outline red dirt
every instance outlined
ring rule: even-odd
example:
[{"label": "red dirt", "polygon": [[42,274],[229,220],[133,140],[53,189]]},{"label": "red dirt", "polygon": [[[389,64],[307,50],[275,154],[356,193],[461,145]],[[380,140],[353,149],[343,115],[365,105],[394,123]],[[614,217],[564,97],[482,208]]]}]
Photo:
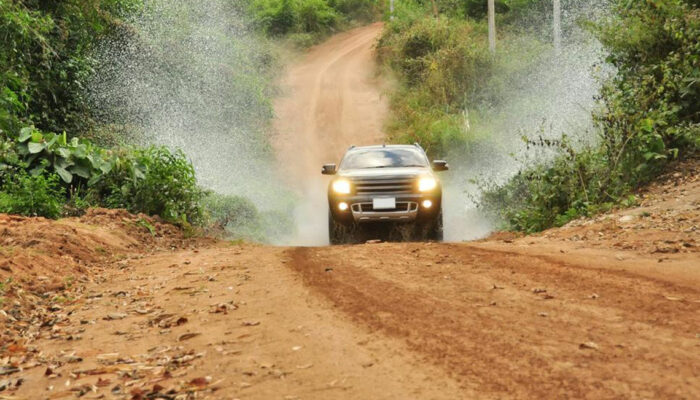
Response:
[{"label": "red dirt", "polygon": [[6,215],[0,215],[0,279],[4,281],[11,276],[16,281],[32,288],[38,285],[60,287],[64,285],[58,278],[74,275],[81,275],[87,272],[86,265],[92,265],[141,251],[155,251],[164,246],[186,244],[179,229],[143,215],[132,215],[122,210],[91,209],[81,218],[68,218],[57,221],[48,220],[43,218],[30,218]]},{"label": "red dirt", "polygon": [[[672,236],[678,243],[696,243],[699,187],[696,176],[686,173],[649,190],[641,207],[620,211],[534,236],[494,238],[467,244],[400,243],[308,248],[286,248],[184,239],[175,228],[150,220],[158,233],[155,237],[133,222],[143,218],[118,211],[97,210],[80,219],[52,221],[1,216],[3,239],[14,243],[12,279],[30,284],[38,273],[49,274],[60,287],[7,285],[0,320],[4,324],[0,386],[13,398],[28,399],[77,397],[146,398],[169,392],[170,397],[226,399],[346,399],[369,398],[398,399],[515,398],[699,398],[700,394],[700,260],[696,246],[682,246],[676,253],[657,253],[658,240]],[[615,223],[623,215],[641,215],[635,224]],[[20,264],[26,255],[40,254],[42,262]],[[658,218],[672,229],[666,230],[651,222]],[[68,268],[53,267],[66,258]],[[632,246],[619,248],[621,238]],[[41,240],[31,245],[30,233]],[[101,245],[108,253],[93,250]]]},{"label": "red dirt", "polygon": [[[640,207],[621,210],[532,236],[500,234],[479,242],[460,244],[400,243],[308,248],[288,248],[187,239],[175,227],[121,211],[94,210],[84,217],[58,221],[0,216],[0,399],[116,398],[121,399],[426,399],[637,398],[700,399],[700,257],[698,248],[700,217],[699,162],[685,163],[645,193]],[[325,49],[356,45],[367,55],[373,33],[363,29],[336,37]],[[330,77],[345,70],[337,63],[330,63]],[[319,87],[332,90],[332,81]]]}]

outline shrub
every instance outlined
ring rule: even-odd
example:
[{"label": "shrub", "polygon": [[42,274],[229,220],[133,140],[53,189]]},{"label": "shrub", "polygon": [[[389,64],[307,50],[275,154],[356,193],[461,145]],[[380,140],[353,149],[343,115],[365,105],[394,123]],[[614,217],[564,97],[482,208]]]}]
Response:
[{"label": "shrub", "polygon": [[619,72],[604,84],[601,94],[601,108],[593,114],[600,131],[600,143],[575,151],[564,141],[553,144],[559,155],[550,163],[528,168],[501,187],[492,187],[484,194],[482,205],[504,219],[508,228],[532,232],[563,224],[580,216],[590,216],[619,204],[626,205],[633,203],[632,191],[656,177],[673,159],[696,156],[700,138],[700,90],[697,85],[700,80],[700,10],[689,2],[678,0],[655,0],[632,2],[620,0],[616,2],[616,15],[592,28],[609,52],[608,60]]},{"label": "shrub", "polygon": [[339,21],[339,17],[335,10],[329,6],[326,0],[304,0],[299,2],[297,7],[298,19],[301,29],[306,32],[325,32],[329,31],[335,27]]},{"label": "shrub", "polygon": [[[340,27],[345,26],[347,21],[369,21],[377,18],[382,8],[376,0],[251,0],[249,10],[258,26],[266,33],[272,36],[295,35],[293,42],[297,44],[313,44],[322,36]],[[310,40],[303,35],[311,35],[314,39]]]},{"label": "shrub", "polygon": [[700,141],[700,11],[696,3],[680,0],[652,0],[643,2],[617,1],[618,16],[594,27],[594,31],[609,52],[608,61],[618,70],[618,74],[605,85],[602,92],[603,111],[594,116],[604,131],[603,146],[611,162],[610,171],[616,180],[621,180],[636,185],[644,183],[657,174],[669,160],[696,152]]},{"label": "shrub", "polygon": [[162,147],[151,147],[143,149],[122,150],[109,173],[105,174],[95,187],[103,201],[110,208],[124,208],[132,212],[141,212],[151,215],[157,215],[169,222],[187,224],[198,224],[202,222],[202,211],[200,205],[203,193],[197,185],[194,169],[182,152],[172,152]]},{"label": "shrub", "polygon": [[328,2],[331,7],[346,18],[350,20],[361,21],[370,21],[378,18],[384,6],[384,2],[376,0],[329,0]]},{"label": "shrub", "polygon": [[128,9],[135,9],[137,0],[51,1],[27,1],[5,0],[0,2],[0,100],[0,129],[16,134],[23,125],[33,124],[43,130],[61,132],[65,130],[75,135],[87,131],[91,126],[90,111],[85,100],[84,88],[94,69],[94,60],[89,56],[96,42],[95,38],[107,35],[118,22],[118,16]]},{"label": "shrub", "polygon": [[282,211],[259,211],[251,201],[243,197],[217,194],[209,192],[202,200],[202,205],[205,215],[205,225],[211,227],[218,233],[222,233],[229,239],[246,239],[264,242],[274,242],[288,236],[294,231],[293,210],[289,209]]},{"label": "shrub", "polygon": [[545,48],[543,44],[531,37],[512,37],[502,41],[501,50],[495,57],[488,49],[487,28],[484,23],[456,18],[444,17],[438,20],[410,10],[399,10],[400,17],[389,23],[377,46],[380,60],[397,74],[400,82],[399,88],[391,98],[392,113],[387,126],[387,131],[392,141],[408,143],[419,142],[432,155],[444,154],[446,150],[483,136],[483,132],[471,133],[468,137],[465,128],[466,112],[472,121],[479,120],[481,114],[486,114],[506,99],[514,84],[537,67]]},{"label": "shrub", "polygon": [[205,211],[207,219],[209,224],[220,227],[222,229],[234,231],[242,227],[256,224],[259,217],[258,212],[254,204],[248,199],[236,196],[230,196],[213,193],[208,193],[202,200],[202,206]]},{"label": "shrub", "polygon": [[254,18],[258,25],[267,33],[274,36],[286,34],[294,30],[297,23],[297,17],[296,10],[294,6],[294,0],[253,0],[251,6],[251,11]]},{"label": "shrub", "polygon": [[33,174],[43,173],[49,171],[58,174],[65,183],[76,187],[85,186],[98,180],[112,169],[115,158],[111,152],[94,145],[89,140],[74,138],[68,141],[66,133],[59,135],[51,133],[43,133],[33,127],[26,127],[21,129],[16,142],[16,151],[25,164],[24,168],[31,170]]},{"label": "shrub", "polygon": [[44,174],[31,175],[23,170],[16,170],[11,177],[5,179],[0,191],[0,212],[7,213],[18,214],[28,216],[41,216],[55,219],[61,215],[62,207],[65,200],[65,190],[60,186],[59,177],[54,174],[42,175]]},{"label": "shrub", "polygon": [[27,171],[33,176],[59,176],[65,193],[70,193],[67,199],[73,214],[90,205],[125,208],[132,212],[140,212],[160,216],[169,222],[185,224],[198,224],[202,222],[202,212],[199,204],[203,192],[197,185],[193,166],[181,152],[173,152],[161,147],[138,149],[125,148],[114,150],[107,150],[93,144],[89,140],[73,138],[69,142],[64,134],[43,133],[33,128],[23,128],[17,140],[7,138],[0,142],[0,183],[6,182],[13,173]]}]

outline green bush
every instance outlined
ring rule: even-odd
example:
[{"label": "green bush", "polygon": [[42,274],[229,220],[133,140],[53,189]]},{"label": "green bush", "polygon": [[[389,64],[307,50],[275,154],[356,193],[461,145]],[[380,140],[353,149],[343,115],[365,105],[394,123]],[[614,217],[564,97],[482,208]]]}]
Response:
[{"label": "green bush", "polygon": [[700,11],[695,3],[679,0],[653,0],[634,2],[619,0],[616,4],[616,14],[602,23],[591,27],[609,52],[608,61],[617,69],[617,74],[605,83],[601,92],[601,108],[593,114],[600,132],[599,144],[575,150],[564,140],[553,145],[559,154],[552,162],[528,168],[501,187],[492,187],[484,194],[482,205],[504,220],[507,228],[532,232],[563,224],[574,218],[592,215],[619,205],[630,205],[633,201],[633,190],[651,181],[673,160],[697,156],[700,139],[700,38]]},{"label": "green bush", "polygon": [[614,175],[614,180],[622,180],[635,186],[646,182],[660,171],[668,161],[697,151],[700,140],[700,53],[700,10],[696,2],[679,0],[653,0],[632,3],[620,0],[617,4],[617,16],[592,28],[609,52],[608,60],[619,73],[605,85],[601,94],[604,107],[603,111],[595,115],[596,120],[604,130],[603,145],[611,164],[610,172]]},{"label": "green bush", "polygon": [[118,17],[137,6],[138,0],[98,0],[86,1],[76,0],[50,1],[28,0],[24,1],[2,0],[0,4],[0,83],[0,130],[17,134],[22,126],[33,124],[44,131],[69,132],[75,135],[85,132],[92,127],[91,113],[84,96],[86,82],[90,79],[95,66],[90,54],[96,43],[95,39],[109,34],[119,23]]},{"label": "green bush", "polygon": [[215,193],[207,193],[202,200],[202,206],[205,216],[205,225],[213,228],[218,232],[222,232],[227,239],[245,239],[263,242],[272,242],[282,239],[294,231],[294,223],[291,209],[284,211],[259,211],[250,200],[237,196],[223,195]]},{"label": "green bush", "polygon": [[74,138],[69,141],[66,136],[40,132],[34,128],[23,128],[17,139],[6,138],[0,144],[0,184],[8,183],[12,174],[27,171],[33,176],[59,176],[65,194],[62,202],[68,201],[71,209],[80,209],[88,204],[116,208],[125,208],[132,212],[141,212],[152,215],[158,215],[170,222],[185,224],[202,224],[202,212],[199,204],[203,194],[197,184],[193,167],[181,152],[173,152],[161,147],[138,149],[125,148],[114,150],[109,150],[96,146],[87,140]]},{"label": "green bush", "polygon": [[66,184],[70,184],[75,187],[84,186],[96,182],[105,174],[110,172],[114,164],[115,158],[112,152],[94,145],[89,140],[74,138],[68,141],[66,133],[59,135],[51,133],[43,133],[33,127],[26,127],[21,129],[16,142],[16,150],[24,163],[24,168],[29,169],[34,175],[49,171],[58,174]]},{"label": "green bush", "polygon": [[217,226],[223,229],[237,229],[243,226],[255,224],[259,217],[258,212],[254,204],[248,199],[236,196],[230,196],[213,193],[208,193],[202,200],[202,206],[205,211],[209,224]]},{"label": "green bush", "polygon": [[194,169],[182,152],[172,152],[162,147],[151,147],[146,149],[122,150],[115,160],[113,168],[96,183],[94,188],[107,206],[113,208],[124,208],[132,212],[140,212],[151,215],[157,215],[169,222],[187,224],[199,224],[203,221],[200,203],[204,192],[197,186]]},{"label": "green bush", "polygon": [[41,216],[55,219],[61,215],[63,204],[65,200],[65,190],[61,187],[58,176],[54,174],[45,175],[41,174],[33,176],[22,170],[15,170],[10,177],[6,177],[0,189],[0,213],[7,213],[18,214],[28,216]]},{"label": "green bush", "polygon": [[444,16],[438,20],[424,15],[419,8],[405,10],[403,5],[397,13],[400,17],[389,23],[378,45],[378,54],[381,62],[397,74],[400,88],[390,97],[392,112],[386,129],[392,141],[407,143],[419,142],[432,155],[444,154],[445,150],[485,136],[484,129],[477,129],[467,135],[465,127],[466,113],[471,121],[476,121],[507,98],[513,84],[537,66],[545,49],[544,45],[533,37],[514,36],[502,41],[501,50],[494,57],[488,49],[487,28],[485,23]]},{"label": "green bush", "polygon": [[365,22],[375,20],[379,17],[384,6],[385,1],[373,0],[329,0],[328,2],[331,7],[346,18],[350,20]]},{"label": "green bush", "polygon": [[336,27],[339,21],[339,17],[335,9],[329,6],[327,0],[253,0],[251,6],[252,15],[260,27],[267,33],[274,36],[284,35],[290,33],[323,33],[328,32]]},{"label": "green bush", "polygon": [[291,36],[292,42],[298,45],[308,45],[316,43],[320,38],[327,34],[347,25],[352,21],[369,21],[377,19],[383,6],[377,0],[250,0],[249,10],[254,20],[261,29],[270,36]]}]

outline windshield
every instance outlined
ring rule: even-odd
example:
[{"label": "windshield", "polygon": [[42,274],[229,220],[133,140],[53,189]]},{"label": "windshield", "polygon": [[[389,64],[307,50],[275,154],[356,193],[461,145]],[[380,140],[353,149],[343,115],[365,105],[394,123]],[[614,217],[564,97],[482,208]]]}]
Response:
[{"label": "windshield", "polygon": [[392,149],[383,148],[377,149],[357,150],[347,153],[342,162],[340,168],[345,169],[389,168],[400,167],[428,167],[427,160],[423,154],[417,150],[411,149]]}]

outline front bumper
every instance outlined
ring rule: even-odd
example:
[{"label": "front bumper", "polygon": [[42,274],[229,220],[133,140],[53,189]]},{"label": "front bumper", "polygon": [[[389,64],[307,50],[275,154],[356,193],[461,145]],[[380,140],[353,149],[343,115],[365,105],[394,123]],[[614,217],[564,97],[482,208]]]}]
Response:
[{"label": "front bumper", "polygon": [[396,209],[373,210],[373,202],[367,202],[365,203],[353,203],[350,208],[354,221],[358,223],[367,222],[389,221],[400,222],[407,222],[414,221],[417,217],[420,206],[417,202],[398,202]]},{"label": "front bumper", "polygon": [[[362,223],[385,222],[407,223],[416,221],[420,222],[429,221],[437,217],[441,209],[441,197],[439,193],[430,193],[428,194],[384,194],[380,196],[329,196],[329,206],[334,219],[342,224]],[[382,198],[391,197],[395,198],[397,208],[393,209],[374,210],[372,206],[374,198]],[[422,206],[424,200],[429,200],[433,203],[429,209]],[[342,202],[348,204],[348,209],[341,211],[338,206]]]}]

